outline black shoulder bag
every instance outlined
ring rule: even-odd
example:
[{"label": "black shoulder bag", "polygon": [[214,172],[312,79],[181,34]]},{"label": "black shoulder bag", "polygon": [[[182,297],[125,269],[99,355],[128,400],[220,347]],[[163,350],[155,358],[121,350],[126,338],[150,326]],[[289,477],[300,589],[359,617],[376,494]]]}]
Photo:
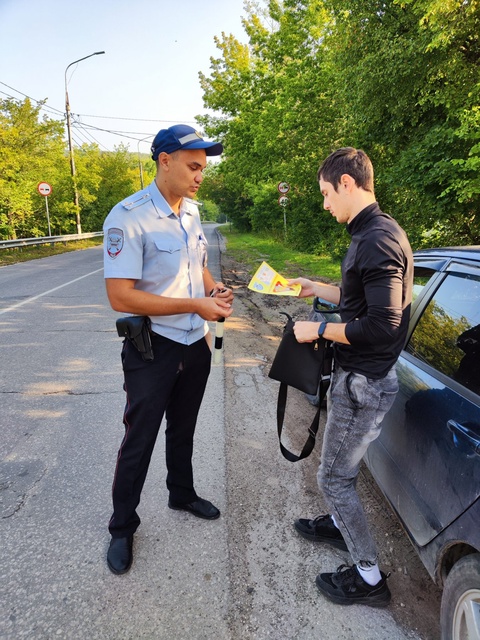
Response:
[{"label": "black shoulder bag", "polygon": [[[281,452],[286,459],[292,462],[298,461],[308,457],[314,448],[316,435],[318,430],[322,403],[328,390],[333,362],[333,350],[332,343],[320,337],[315,341],[310,343],[299,343],[296,339],[293,331],[294,321],[289,314],[282,312],[287,318],[282,338],[269,373],[269,377],[280,382],[277,404],[277,428]],[[281,442],[287,397],[288,386],[294,387],[307,394],[312,395],[318,394],[318,408],[315,416],[308,430],[308,438],[301,452],[298,456],[289,451]],[[322,310],[322,313],[334,313],[339,311],[335,308],[327,311]],[[316,308],[317,299],[313,307]]]}]

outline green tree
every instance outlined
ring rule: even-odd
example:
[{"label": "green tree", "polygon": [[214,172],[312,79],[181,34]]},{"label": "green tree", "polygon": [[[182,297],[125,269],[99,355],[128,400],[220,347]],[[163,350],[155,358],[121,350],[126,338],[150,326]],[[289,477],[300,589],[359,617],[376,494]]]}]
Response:
[{"label": "green tree", "polygon": [[65,181],[68,170],[68,164],[64,156],[63,129],[62,123],[46,118],[40,119],[41,102],[34,107],[28,98],[21,102],[12,99],[0,100],[0,238],[9,239],[47,234],[47,224],[44,198],[37,193],[38,182],[46,181],[53,186],[53,194],[48,198],[54,220],[56,216],[56,203],[61,196],[61,190],[57,190],[57,185]]},{"label": "green tree", "polygon": [[[85,232],[101,230],[104,219],[113,206],[139,189],[140,183],[138,161],[135,154],[130,153],[125,145],[121,144],[112,152],[100,151],[97,145],[84,145],[75,153],[78,177],[79,198],[81,210],[82,228]],[[146,176],[148,182],[148,170]]]},{"label": "green tree", "polygon": [[244,23],[250,45],[240,45],[231,35],[216,42],[224,57],[211,60],[212,75],[208,78],[201,73],[201,79],[206,107],[221,109],[225,117],[203,119],[204,126],[211,135],[222,136],[225,146],[225,156],[218,170],[218,178],[221,182],[221,200],[217,200],[221,210],[242,230],[264,231],[279,237],[284,235],[284,211],[278,204],[278,182],[287,181],[291,186],[287,216],[287,237],[300,249],[316,252],[329,237],[333,239],[333,226],[328,217],[321,215],[322,205],[315,176],[320,160],[330,149],[333,139],[337,138],[336,119],[339,105],[332,87],[334,72],[328,51],[323,43],[330,37],[331,21],[320,0],[310,0],[301,3],[292,0],[282,3],[271,1],[264,13],[253,7]]},{"label": "green tree", "polygon": [[226,35],[216,41],[221,57],[211,59],[211,75],[199,74],[206,106],[218,112],[219,116],[200,119],[209,134],[222,137],[226,151],[217,172],[221,208],[241,230],[255,229],[279,236],[282,232],[282,215],[275,203],[275,186],[280,180],[291,183],[287,213],[290,243],[303,250],[317,251],[320,247],[342,252],[349,237],[340,235],[329,217],[322,215],[315,174],[319,163],[332,149],[347,145],[364,148],[376,166],[376,194],[383,208],[394,215],[406,229],[414,246],[479,242],[480,164],[480,12],[478,0],[352,0],[271,0],[263,7],[249,2],[244,24],[248,45]]},{"label": "green tree", "polygon": [[383,206],[399,219],[415,245],[470,243],[479,241],[478,211],[480,202],[478,197],[479,89],[479,5],[477,0],[451,0],[444,2],[433,0],[413,1],[351,0],[347,7],[342,0],[326,0],[335,22],[335,38],[331,40],[333,61],[342,81],[336,85],[346,107],[346,130],[349,134],[349,145],[363,147],[372,158],[377,172],[377,194]]}]

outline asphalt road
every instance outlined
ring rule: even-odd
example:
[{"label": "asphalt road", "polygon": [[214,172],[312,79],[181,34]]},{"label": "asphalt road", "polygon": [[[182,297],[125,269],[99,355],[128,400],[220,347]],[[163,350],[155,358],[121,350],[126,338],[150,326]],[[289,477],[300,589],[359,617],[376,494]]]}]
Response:
[{"label": "asphalt road", "polygon": [[[0,637],[6,640],[35,639],[164,640],[210,640],[290,640],[334,637],[340,640],[420,639],[414,630],[401,629],[389,611],[358,607],[338,608],[319,597],[314,590],[314,576],[305,576],[305,559],[310,553],[284,524],[292,520],[302,491],[302,475],[276,458],[269,461],[274,390],[271,380],[266,382],[262,354],[237,352],[253,327],[239,317],[227,323],[225,361],[213,367],[198,424],[194,464],[197,491],[220,507],[223,517],[210,523],[167,508],[163,432],[159,437],[139,510],[143,522],[134,539],[134,564],[128,575],[114,576],[106,567],[105,556],[109,540],[107,525],[111,512],[110,489],[118,446],[122,437],[123,392],[120,359],[121,341],[115,330],[116,313],[109,308],[104,289],[101,247],[0,268],[0,331],[2,436],[0,440],[0,523],[1,587]],[[218,246],[213,227],[205,229],[211,235],[209,264],[213,274],[220,278]],[[345,560],[334,551],[322,551],[335,566]],[[244,337],[235,342],[235,331]]]}]

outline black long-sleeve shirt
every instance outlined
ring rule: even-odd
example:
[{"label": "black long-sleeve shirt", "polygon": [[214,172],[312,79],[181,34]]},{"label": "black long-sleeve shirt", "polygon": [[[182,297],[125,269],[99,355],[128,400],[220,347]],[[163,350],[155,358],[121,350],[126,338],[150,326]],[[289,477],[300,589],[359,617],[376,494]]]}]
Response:
[{"label": "black long-sleeve shirt", "polygon": [[345,370],[356,372],[375,379],[383,378],[395,363],[404,345],[409,321],[413,280],[413,255],[406,235],[394,219],[381,211],[377,203],[373,203],[364,209],[346,227],[351,236],[351,243],[342,264],[342,279],[340,305],[340,316],[346,326],[345,333],[351,345],[334,344],[336,362]]}]

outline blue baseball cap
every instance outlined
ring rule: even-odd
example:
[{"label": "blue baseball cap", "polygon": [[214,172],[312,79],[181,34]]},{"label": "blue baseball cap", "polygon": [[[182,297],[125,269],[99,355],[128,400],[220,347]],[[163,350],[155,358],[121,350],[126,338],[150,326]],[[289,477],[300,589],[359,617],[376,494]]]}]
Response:
[{"label": "blue baseball cap", "polygon": [[207,156],[213,156],[220,155],[223,151],[223,146],[220,142],[207,141],[193,128],[187,125],[178,124],[165,129],[160,130],[155,137],[151,146],[152,159],[156,160],[161,152],[172,153],[175,151],[185,149],[205,149]]}]

